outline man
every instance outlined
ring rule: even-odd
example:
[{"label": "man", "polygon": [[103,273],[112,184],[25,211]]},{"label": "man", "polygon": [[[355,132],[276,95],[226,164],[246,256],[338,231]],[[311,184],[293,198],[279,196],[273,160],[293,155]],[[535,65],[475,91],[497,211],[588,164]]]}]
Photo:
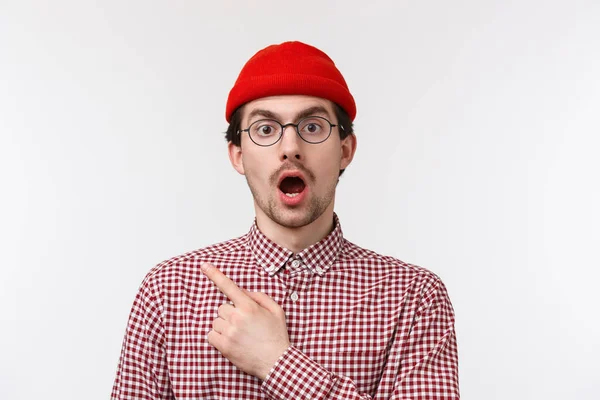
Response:
[{"label": "man", "polygon": [[343,238],[340,222],[334,211],[335,190],[340,176],[353,159],[357,143],[351,127],[356,111],[354,100],[333,61],[323,51],[299,42],[287,42],[260,50],[244,67],[230,93],[226,107],[228,151],[234,169],[245,176],[254,199],[256,219],[247,235],[167,260],[154,268],[142,283],[131,312],[111,398],[120,399],[458,399],[457,355],[453,311],[443,283],[429,271],[361,248]]}]

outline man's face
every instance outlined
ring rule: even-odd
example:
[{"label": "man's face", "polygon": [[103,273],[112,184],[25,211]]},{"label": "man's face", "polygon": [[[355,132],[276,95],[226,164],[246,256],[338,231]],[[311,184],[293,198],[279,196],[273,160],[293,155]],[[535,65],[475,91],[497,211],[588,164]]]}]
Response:
[{"label": "man's face", "polygon": [[[356,143],[353,135],[349,135],[344,141],[340,140],[338,127],[334,127],[328,139],[320,144],[307,143],[299,137],[294,127],[290,126],[285,128],[282,138],[274,145],[267,147],[261,147],[252,142],[247,132],[241,132],[241,148],[230,143],[229,150],[230,158],[234,167],[239,173],[244,174],[253,195],[257,214],[261,213],[283,227],[296,228],[308,225],[317,219],[328,209],[333,210],[335,191],[340,169],[345,169],[353,158]],[[243,107],[241,129],[246,129],[255,121],[266,118],[277,120],[282,124],[295,123],[308,115],[323,117],[337,126],[333,105],[329,100],[314,97],[294,95],[295,96],[276,96],[259,99],[248,103]]]}]

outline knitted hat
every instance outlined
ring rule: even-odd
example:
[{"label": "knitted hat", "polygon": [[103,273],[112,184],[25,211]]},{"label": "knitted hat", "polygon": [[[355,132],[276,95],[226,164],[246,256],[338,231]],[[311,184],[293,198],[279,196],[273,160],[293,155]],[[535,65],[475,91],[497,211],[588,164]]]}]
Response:
[{"label": "knitted hat", "polygon": [[337,104],[344,109],[353,121],[356,115],[356,106],[354,100],[342,75],[333,62],[324,52],[312,46],[300,42],[294,41],[269,46],[259,51],[245,64],[229,94],[226,107],[226,120],[230,123],[231,116],[238,107],[253,100],[269,96],[284,95],[307,95],[327,99]]}]

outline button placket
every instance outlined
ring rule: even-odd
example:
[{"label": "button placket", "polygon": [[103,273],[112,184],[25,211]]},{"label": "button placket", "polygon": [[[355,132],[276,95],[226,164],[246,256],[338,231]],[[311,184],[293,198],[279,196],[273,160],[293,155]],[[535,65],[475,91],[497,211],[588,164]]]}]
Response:
[{"label": "button placket", "polygon": [[299,269],[287,277],[286,288],[286,295],[283,306],[288,322],[288,327],[291,341],[293,336],[293,340],[292,344],[296,345],[304,343],[306,316],[305,303],[301,297],[306,293],[307,285],[311,278],[311,274],[309,270],[305,269]]}]

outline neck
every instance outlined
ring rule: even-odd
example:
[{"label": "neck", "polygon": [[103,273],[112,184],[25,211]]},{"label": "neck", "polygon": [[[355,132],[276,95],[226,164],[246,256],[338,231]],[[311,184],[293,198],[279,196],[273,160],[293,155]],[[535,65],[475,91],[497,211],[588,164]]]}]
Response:
[{"label": "neck", "polygon": [[333,210],[334,202],[332,201],[330,205],[323,214],[310,224],[300,227],[294,228],[281,225],[271,219],[256,206],[256,219],[258,227],[265,236],[280,246],[288,249],[295,253],[299,252],[318,242],[325,237],[332,231],[333,225]]}]

